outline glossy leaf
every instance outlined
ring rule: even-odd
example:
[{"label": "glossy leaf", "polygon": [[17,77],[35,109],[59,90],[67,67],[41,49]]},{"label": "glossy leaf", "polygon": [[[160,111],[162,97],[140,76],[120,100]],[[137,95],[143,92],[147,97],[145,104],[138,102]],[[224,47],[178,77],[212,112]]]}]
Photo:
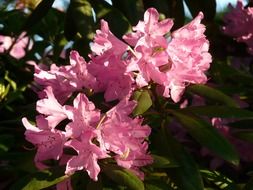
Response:
[{"label": "glossy leaf", "polygon": [[[70,5],[69,8],[71,12],[72,19],[73,23],[74,21],[75,27],[77,30],[82,36],[83,37],[90,39],[92,39],[94,31],[94,27],[95,23],[93,18],[92,7],[88,0],[72,0]],[[70,19],[69,22],[71,21]]]},{"label": "glossy leaf", "polygon": [[209,181],[219,188],[219,189],[230,190],[237,190],[238,188],[234,182],[230,179],[224,175],[223,175],[220,173],[216,171],[202,170],[201,169],[201,173],[204,178],[208,181]]},{"label": "glossy leaf", "polygon": [[193,116],[194,115],[188,115],[179,111],[173,111],[175,110],[171,111],[171,112],[176,118],[195,140],[201,144],[201,145],[206,147],[217,155],[230,162],[236,165],[238,165],[239,161],[239,157],[233,146],[212,126],[208,123],[203,120]]},{"label": "glossy leaf", "polygon": [[115,165],[108,165],[108,164],[103,166],[103,172],[112,180],[121,185],[128,187],[129,190],[144,190],[144,185],[142,181],[135,175],[130,171],[126,169],[121,168]]},{"label": "glossy leaf", "polygon": [[152,156],[154,160],[154,162],[149,166],[156,168],[170,168],[179,167],[177,163],[174,162],[176,161],[172,161],[168,159],[165,157],[157,155],[152,155]]},{"label": "glossy leaf", "polygon": [[21,179],[15,184],[11,187],[11,190],[21,189],[24,190],[37,190],[42,189],[53,186],[54,185],[70,177],[66,175],[63,175],[63,176],[59,174],[59,169],[54,168],[56,169],[54,170],[46,170],[39,172],[36,173],[31,176],[27,176]]},{"label": "glossy leaf", "polygon": [[222,92],[221,91],[205,85],[200,85],[201,84],[197,85],[193,85],[188,87],[187,89],[188,91],[206,98],[211,100],[219,102],[231,107],[239,107],[235,101],[227,95]]},{"label": "glossy leaf", "polygon": [[168,170],[171,172],[167,173],[172,180],[178,187],[178,189],[183,190],[203,190],[203,184],[202,179],[200,175],[198,167],[194,160],[191,156],[184,148],[180,143],[176,141],[176,140],[165,126],[163,126],[159,132],[153,137],[152,142],[154,146],[155,144],[156,150],[160,152],[158,153],[164,156],[170,160],[171,159],[175,160],[177,163],[179,167],[171,168]]},{"label": "glossy leaf", "polygon": [[135,115],[140,115],[147,111],[152,105],[152,100],[150,96],[148,91],[146,90],[142,91],[136,91],[134,94],[134,98],[132,98],[138,102],[138,103],[133,112],[134,115],[137,116]]},{"label": "glossy leaf", "polygon": [[89,0],[95,12],[96,16],[96,21],[99,23],[100,20],[103,19],[107,21],[109,21],[108,22],[110,29],[114,35],[115,35],[119,38],[121,38],[126,32],[130,31],[131,27],[131,26],[127,18],[123,15],[121,11],[107,3],[108,2],[97,0]]},{"label": "glossy leaf", "polygon": [[223,106],[194,106],[192,107],[188,107],[180,110],[183,111],[187,111],[187,112],[210,117],[231,118],[238,118],[243,119],[252,118],[253,120],[253,112],[243,109],[239,108]]}]

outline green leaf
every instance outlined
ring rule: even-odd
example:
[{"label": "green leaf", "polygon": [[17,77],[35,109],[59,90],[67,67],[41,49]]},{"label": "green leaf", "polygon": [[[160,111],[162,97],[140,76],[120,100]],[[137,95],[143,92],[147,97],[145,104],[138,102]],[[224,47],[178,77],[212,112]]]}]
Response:
[{"label": "green leaf", "polygon": [[246,119],[253,118],[253,112],[243,109],[239,108],[223,106],[192,106],[194,107],[189,107],[182,109],[181,110],[181,111],[185,111],[189,113],[193,113],[198,115],[202,115],[210,117],[230,118],[237,118]]},{"label": "green leaf", "polygon": [[220,189],[229,190],[236,190],[238,189],[236,184],[230,179],[224,175],[223,175],[220,173],[216,171],[202,170],[201,169],[201,173],[204,178],[212,183]]},{"label": "green leaf", "polygon": [[9,150],[14,144],[15,143],[15,139],[13,135],[9,134],[3,134],[1,135],[0,136],[0,151],[4,151],[5,152]]},{"label": "green leaf", "polygon": [[23,30],[27,30],[31,28],[37,23],[47,14],[49,10],[52,6],[54,2],[54,0],[42,0],[39,4],[27,19],[23,27]]},{"label": "green leaf", "polygon": [[194,160],[191,156],[184,148],[180,143],[176,141],[176,140],[169,131],[168,128],[163,126],[159,132],[155,134],[151,134],[154,135],[152,139],[151,144],[156,147],[153,147],[157,150],[160,150],[159,154],[168,157],[169,160],[172,159],[176,161],[179,167],[172,168],[168,168],[168,175],[171,179],[178,187],[178,189],[183,190],[203,190],[203,184],[201,176],[197,165]]},{"label": "green leaf", "polygon": [[165,157],[157,155],[152,155],[152,156],[154,160],[154,161],[150,166],[154,168],[168,168],[179,167],[177,163],[174,162],[176,161],[172,161],[168,159]]},{"label": "green leaf", "polygon": [[253,143],[253,132],[249,131],[240,131],[238,132],[233,132],[233,136],[237,136],[236,137],[248,142]]},{"label": "green leaf", "polygon": [[102,19],[108,21],[108,24],[113,34],[120,38],[128,31],[130,31],[131,27],[131,26],[127,18],[123,15],[121,11],[120,11],[116,8],[112,6],[105,1],[97,0],[89,0],[95,12],[96,16],[96,21],[100,21]]},{"label": "green leaf", "polygon": [[229,124],[228,126],[241,129],[252,129],[253,127],[253,119],[245,119],[247,120],[234,121],[236,122],[229,123]]},{"label": "green leaf", "polygon": [[175,188],[170,187],[170,185],[165,183],[164,181],[160,180],[147,180],[149,181],[145,181],[145,190],[166,190],[164,189],[168,190],[172,190]]},{"label": "green leaf", "polygon": [[86,190],[103,190],[103,186],[101,180],[100,179],[97,181],[89,180],[89,184],[88,182]]},{"label": "green leaf", "polygon": [[144,9],[141,0],[112,0],[113,6],[114,7],[115,7],[122,12],[131,23],[132,25],[136,25],[141,18],[142,20]]},{"label": "green leaf", "polygon": [[239,107],[235,101],[231,98],[222,92],[216,89],[212,88],[208,86],[199,84],[200,85],[192,85],[187,88],[187,90],[195,94],[205,97],[205,98],[219,102],[231,107]]},{"label": "green leaf", "polygon": [[248,182],[244,187],[243,190],[253,190],[253,177],[251,177],[251,178]]},{"label": "green leaf", "polygon": [[144,190],[144,185],[142,181],[135,175],[130,171],[126,169],[124,169],[114,165],[108,165],[108,164],[103,166],[103,170],[102,171],[112,180],[121,185],[128,187],[128,189],[133,190]]},{"label": "green leaf", "polygon": [[171,110],[171,112],[182,125],[183,127],[187,129],[187,130],[193,138],[203,146],[207,147],[210,150],[222,158],[236,165],[240,164],[239,163],[239,157],[236,151],[232,145],[212,126],[208,123],[201,119],[193,116],[191,114],[191,116],[179,111]]},{"label": "green leaf", "polygon": [[150,96],[148,91],[146,90],[142,90],[144,91],[136,91],[133,96],[133,99],[137,101],[138,103],[133,112],[133,115],[140,115],[142,114],[149,109],[152,105],[152,100]]},{"label": "green leaf", "polygon": [[[93,35],[95,23],[93,18],[92,7],[88,0],[72,0],[70,5],[69,8],[71,13],[72,19],[72,20],[75,24],[75,27],[79,33],[85,38],[92,39],[93,37]],[[69,22],[71,21],[70,19]]]},{"label": "green leaf", "polygon": [[[27,176],[21,179],[11,187],[11,190],[21,189],[24,190],[38,190],[46,188],[54,185],[70,177],[66,175],[63,176],[59,175],[59,167],[57,170],[55,167],[55,170],[46,170],[39,172],[36,173],[31,176]],[[62,171],[61,169],[60,171]]]}]

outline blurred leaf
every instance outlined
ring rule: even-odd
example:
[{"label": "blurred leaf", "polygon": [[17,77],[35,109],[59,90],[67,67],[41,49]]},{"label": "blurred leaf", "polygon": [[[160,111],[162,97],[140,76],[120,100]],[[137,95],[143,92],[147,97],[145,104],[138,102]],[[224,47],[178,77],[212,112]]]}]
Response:
[{"label": "blurred leaf", "polygon": [[115,165],[108,165],[108,164],[103,166],[103,170],[102,171],[112,180],[121,185],[127,186],[129,190],[144,190],[144,185],[142,181],[135,175],[130,171],[126,169],[121,168]]},{"label": "blurred leaf", "polygon": [[[21,189],[24,190],[37,190],[46,188],[54,185],[70,177],[66,175],[62,176],[59,175],[59,170],[55,168],[53,171],[53,169],[49,171],[50,170],[46,170],[39,172],[36,173],[31,176],[27,176],[23,178],[22,178],[9,189],[11,190]],[[61,169],[60,171],[62,171]]]},{"label": "blurred leaf", "polygon": [[251,178],[248,182],[244,187],[243,190],[253,190],[253,177],[251,177]]},{"label": "blurred leaf", "polygon": [[6,152],[14,145],[15,141],[14,135],[8,134],[1,134],[0,137],[0,152],[1,150],[5,152]]},{"label": "blurred leaf", "polygon": [[149,181],[145,181],[145,190],[172,190],[175,188],[170,187],[168,183],[167,185],[164,181],[160,180],[159,181],[157,180],[147,180]]},{"label": "blurred leaf", "polygon": [[88,182],[86,190],[103,190],[103,186],[102,183],[100,179],[98,179],[98,181],[89,180],[89,184]]},{"label": "blurred leaf", "polygon": [[152,105],[152,100],[150,96],[148,91],[146,90],[142,91],[136,91],[135,90],[133,99],[137,101],[137,105],[134,110],[133,113],[133,115],[140,115],[142,114],[149,109]]},{"label": "blurred leaf", "polygon": [[248,142],[253,143],[253,132],[251,131],[241,131],[237,132],[233,132],[232,134],[238,138]]},{"label": "blurred leaf", "polygon": [[253,120],[253,112],[240,108],[231,107],[223,106],[193,106],[191,107],[187,107],[183,109],[180,110],[182,111],[186,111],[189,113],[193,113],[198,115],[202,115],[210,117],[230,118],[242,118],[246,119],[247,118],[252,118]]},{"label": "blurred leaf", "polygon": [[131,26],[128,20],[120,11],[109,4],[105,1],[97,0],[89,0],[95,12],[96,16],[96,21],[99,23],[101,19],[103,19],[108,22],[109,27],[113,34],[119,38],[120,38],[128,31],[130,31],[131,27]]},{"label": "blurred leaf", "polygon": [[54,0],[42,0],[31,14],[27,19],[23,27],[23,30],[27,30],[31,28],[37,23],[47,14],[49,10],[52,6],[54,2]]},{"label": "blurred leaf", "polygon": [[162,156],[156,155],[153,154],[152,156],[154,160],[154,161],[150,166],[150,167],[157,168],[168,168],[179,167],[177,163],[174,162],[176,161],[172,161],[168,159],[167,158]]},{"label": "blurred leaf", "polygon": [[208,123],[203,120],[193,116],[187,115],[184,113],[178,111],[172,110],[171,111],[171,112],[176,118],[187,130],[193,138],[201,144],[201,145],[206,147],[213,152],[222,158],[236,165],[240,164],[239,163],[239,157],[233,146],[212,126]]},{"label": "blurred leaf", "polygon": [[94,30],[94,25],[95,23],[93,17],[92,9],[91,5],[88,0],[71,0],[71,2],[69,8],[71,12],[71,14],[72,20],[68,20],[70,21],[68,22],[73,21],[75,24],[74,30],[76,28],[79,33],[85,38],[92,39]]},{"label": "blurred leaf", "polygon": [[196,17],[201,10],[204,14],[204,19],[208,21],[212,21],[214,19],[216,12],[216,0],[210,0],[206,1],[200,0],[185,0],[186,3],[193,17]]},{"label": "blurred leaf", "polygon": [[235,101],[231,98],[222,92],[218,90],[205,85],[197,84],[199,85],[192,85],[187,88],[187,90],[195,94],[199,95],[208,99],[216,101],[228,105],[226,106],[235,107],[239,107]]},{"label": "blurred leaf", "polygon": [[4,77],[5,80],[9,82],[9,83],[13,89],[15,91],[17,88],[16,82],[11,79],[10,79],[8,75],[9,75],[9,73],[7,70]]},{"label": "blurred leaf", "polygon": [[203,177],[214,184],[216,184],[214,185],[220,188],[218,189],[231,190],[237,190],[238,188],[237,186],[232,180],[216,171],[202,170],[201,169],[201,173]]},{"label": "blurred leaf", "polygon": [[142,0],[112,0],[113,6],[114,7],[115,7],[123,13],[128,19],[133,26],[137,24],[140,19],[142,19],[144,11],[143,4],[142,5]]},{"label": "blurred leaf", "polygon": [[169,130],[166,126],[163,126],[157,133],[153,133],[151,137],[151,142],[152,148],[156,151],[158,151],[157,154],[161,155],[177,163],[179,167],[172,168],[168,168],[168,177],[174,182],[175,182],[178,187],[178,189],[183,190],[203,190],[203,184],[202,179],[200,175],[198,167],[194,160],[191,156],[184,148],[172,135]]},{"label": "blurred leaf", "polygon": [[228,126],[241,129],[252,129],[253,127],[253,119],[244,119],[246,120],[242,120],[229,123]]}]

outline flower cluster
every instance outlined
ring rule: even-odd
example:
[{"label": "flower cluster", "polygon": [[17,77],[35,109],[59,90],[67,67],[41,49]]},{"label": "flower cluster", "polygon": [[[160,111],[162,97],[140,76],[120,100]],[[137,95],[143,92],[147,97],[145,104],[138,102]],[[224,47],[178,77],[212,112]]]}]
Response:
[{"label": "flower cluster", "polygon": [[[171,33],[170,31],[173,25],[173,19],[159,20],[159,13],[153,8],[149,8],[144,15],[144,21],[140,21],[134,28],[132,32],[123,36],[124,42],[113,35],[106,21],[101,20],[101,29],[97,31],[91,47],[92,53],[89,55],[90,59],[87,63],[75,50],[70,53],[70,65],[58,66],[54,64],[48,69],[43,65],[35,65],[34,81],[41,87],[38,93],[40,98],[35,109],[40,113],[36,118],[36,126],[30,124],[25,117],[22,121],[27,130],[25,131],[26,139],[35,145],[37,149],[35,160],[36,165],[41,169],[49,166],[44,162],[50,159],[59,160],[59,164],[66,164],[66,174],[72,174],[78,170],[85,170],[93,180],[97,180],[100,169],[99,162],[113,161],[122,167],[130,169],[143,179],[143,174],[139,167],[152,163],[152,158],[148,153],[148,144],[145,140],[151,132],[150,127],[142,124],[142,118],[133,118],[129,116],[137,103],[130,101],[133,91],[151,84],[156,84],[158,92],[165,97],[170,97],[175,102],[179,101],[187,84],[206,83],[207,78],[204,72],[209,68],[211,57],[208,52],[209,44],[204,34],[205,28],[200,22],[204,15],[200,12],[194,20],[181,28]],[[105,101],[119,100],[118,104],[104,113],[96,108],[94,104],[86,97],[87,92],[104,92]],[[73,154],[67,154],[68,150],[72,150]],[[67,103],[74,99],[72,104]]]},{"label": "flower cluster", "polygon": [[238,0],[237,3],[236,7],[233,7],[230,3],[228,7],[229,11],[224,17],[225,26],[223,28],[224,33],[234,38],[239,42],[243,42],[247,44],[248,48],[248,52],[253,55],[253,37],[252,33],[253,27],[253,8],[249,7],[245,9],[241,0]]},{"label": "flower cluster", "polygon": [[205,26],[199,23],[204,15],[201,13],[191,22],[170,34],[170,30],[173,25],[173,19],[166,19],[159,22],[159,13],[153,8],[149,8],[144,15],[144,21],[139,21],[138,25],[133,28],[134,32],[127,34],[123,37],[126,43],[115,37],[110,31],[107,22],[103,20],[101,22],[101,29],[96,31],[94,42],[91,45],[92,54],[88,56],[92,59],[88,63],[74,51],[70,56],[70,65],[58,67],[53,64],[49,70],[44,70],[36,66],[35,81],[42,86],[52,86],[55,96],[63,103],[75,91],[84,88],[92,89],[95,92],[104,92],[105,101],[119,100],[130,95],[135,89],[147,86],[152,83],[157,84],[158,91],[165,97],[171,97],[174,102],[178,102],[183,94],[186,85],[205,83],[207,79],[205,72],[209,67],[211,60],[211,56],[208,52],[209,47],[209,43],[204,34]]},{"label": "flower cluster", "polygon": [[[101,113],[100,110],[96,109],[93,103],[89,101],[85,94],[79,93],[74,100],[72,105],[62,105],[58,102],[53,93],[52,88],[45,88],[46,98],[42,99],[37,102],[36,109],[41,114],[36,117],[36,126],[30,124],[26,118],[21,119],[26,129],[25,135],[27,140],[34,144],[38,149],[35,158],[35,162],[38,168],[42,169],[49,167],[43,161],[51,159],[58,160],[66,160],[66,174],[72,174],[78,170],[85,170],[93,180],[97,180],[100,169],[98,161],[107,158],[115,160],[118,165],[131,170],[143,179],[143,173],[138,169],[143,166],[152,163],[152,158],[147,152],[148,145],[144,138],[148,137],[151,131],[147,125],[141,125],[142,120],[138,118],[133,119],[129,116],[137,103],[123,99],[114,107],[105,113]],[[77,153],[71,155],[63,152],[67,149],[72,149]],[[65,120],[69,121],[63,127],[60,123]]]}]

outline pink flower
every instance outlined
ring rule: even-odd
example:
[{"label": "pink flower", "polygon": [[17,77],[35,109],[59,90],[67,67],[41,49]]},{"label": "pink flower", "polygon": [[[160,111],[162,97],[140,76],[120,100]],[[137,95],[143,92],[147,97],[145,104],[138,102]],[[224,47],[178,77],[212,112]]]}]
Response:
[{"label": "pink flower", "polygon": [[243,4],[241,0],[238,0],[235,9],[230,3],[228,7],[229,11],[224,17],[225,26],[222,28],[224,33],[235,38],[238,42],[243,42],[247,44],[248,46],[248,50],[250,54],[253,54],[253,38],[252,34],[253,26],[253,9],[252,7],[244,8]]},{"label": "pink flower", "polygon": [[150,129],[147,125],[141,126],[142,120],[137,118],[132,120],[129,116],[135,106],[135,102],[130,102],[125,99],[123,99],[120,103],[106,113],[104,122],[98,128],[101,132],[100,131],[101,136],[99,136],[98,140],[105,150],[108,150],[116,154],[115,159],[118,165],[135,171],[139,171],[139,167],[152,163],[152,159],[150,155],[147,154],[147,148],[148,146],[144,139],[151,133]]},{"label": "pink flower", "polygon": [[6,36],[0,35],[0,44],[1,42],[0,48],[0,52],[2,53],[10,49],[10,55],[15,58],[18,59],[20,59],[25,56],[26,52],[26,49],[30,50],[31,49],[33,44],[32,41],[30,41],[28,37],[25,37],[26,33],[24,32],[15,40],[15,39],[8,36]]},{"label": "pink flower", "polygon": [[129,62],[127,69],[128,72],[135,72],[135,81],[139,88],[148,85],[151,81],[156,83],[161,90],[164,97],[171,97],[174,102],[178,102],[181,98],[186,86],[189,84],[201,84],[206,82],[207,78],[204,72],[208,69],[211,61],[211,56],[208,52],[209,47],[209,43],[204,34],[205,26],[200,23],[203,18],[203,14],[200,12],[198,16],[191,22],[179,29],[171,33],[170,37],[166,36],[168,35],[173,24],[173,20],[169,19],[161,21],[158,20],[159,16],[158,12],[153,8],[149,8],[144,15],[144,21],[140,21],[136,27],[133,27],[134,32],[124,36],[125,40],[135,46],[132,58]]},{"label": "pink flower", "polygon": [[139,21],[139,23],[134,27],[133,28],[134,33],[130,33],[122,37],[131,45],[134,46],[138,46],[142,44],[149,43],[149,46],[153,46],[154,47],[158,45],[161,46],[167,46],[167,42],[165,37],[164,39],[164,35],[168,33],[172,27],[173,23],[172,19],[167,19],[160,21],[159,20],[159,14],[156,9],[152,8],[149,8],[144,14],[144,21]]},{"label": "pink flower", "polygon": [[[49,159],[53,159],[58,160],[61,156],[63,151],[63,147],[66,140],[64,132],[55,129],[51,129],[50,126],[40,125],[42,123],[47,123],[41,121],[37,122],[37,127],[34,126],[30,124],[26,118],[23,118],[22,121],[26,129],[25,135],[27,140],[36,146],[38,149],[34,160],[38,168],[42,169],[46,167],[46,166],[41,162]],[[43,118],[39,118],[40,121]]]},{"label": "pink flower", "polygon": [[56,127],[61,121],[67,118],[67,116],[65,110],[62,105],[59,104],[53,93],[51,88],[49,86],[45,91],[47,95],[47,98],[42,99],[38,101],[37,100],[36,109],[39,113],[46,115],[44,116],[47,116],[46,119],[48,121],[48,125],[52,128]]},{"label": "pink flower", "polygon": [[84,132],[81,137],[81,141],[76,140],[76,139],[68,141],[69,142],[65,144],[70,147],[77,151],[78,155],[73,157],[69,160],[67,164],[65,173],[67,174],[71,174],[78,170],[83,170],[87,171],[90,178],[97,182],[98,178],[98,175],[100,171],[100,168],[97,162],[99,160],[97,159],[102,159],[108,157],[108,156],[105,151],[101,150],[98,146],[92,143],[93,138],[97,136],[96,135],[92,130]]},{"label": "pink flower", "polygon": [[[49,71],[46,70],[39,67],[38,65],[34,64],[35,70],[34,78],[35,82],[45,88],[49,86],[52,88],[53,92],[60,103],[64,103],[71,95],[73,92],[78,91],[85,89],[94,89],[95,79],[88,71],[87,68],[87,64],[84,59],[84,58],[79,55],[77,51],[71,51],[70,56],[70,65],[57,67],[55,64],[52,64]],[[45,95],[44,90],[38,93],[42,99]]]},{"label": "pink flower", "polygon": [[97,109],[96,111],[94,104],[88,100],[88,98],[83,94],[78,94],[76,98],[74,100],[74,107],[70,106],[66,106],[66,114],[68,115],[68,119],[73,120],[66,127],[67,136],[74,138],[75,138],[79,137],[84,130],[88,130],[93,127],[99,122],[100,118],[100,113]]},{"label": "pink flower", "polygon": [[91,61],[88,67],[89,72],[96,78],[96,85],[94,88],[95,92],[101,92],[105,91],[105,97],[106,101],[110,101],[114,100],[119,99],[119,100],[130,94],[132,90],[132,84],[133,82],[131,73],[126,72],[127,61],[122,58],[128,49],[128,45],[123,42],[115,37],[110,31],[107,22],[101,19],[101,30],[97,30],[95,37],[94,42],[91,46],[91,50],[93,51],[93,55],[91,55]]},{"label": "pink flower", "polygon": [[166,97],[171,97],[175,102],[179,101],[182,95],[187,84],[201,84],[206,83],[207,79],[205,75],[205,71],[209,68],[211,60],[211,56],[208,52],[209,47],[209,43],[204,34],[205,29],[204,25],[200,24],[201,19],[203,19],[203,14],[200,12],[198,16],[192,21],[186,25],[179,29],[173,32],[171,36],[171,40],[168,45],[167,51],[169,55],[169,59],[168,66],[170,69],[166,71],[167,79],[165,80],[163,85],[165,89],[163,95]]}]

